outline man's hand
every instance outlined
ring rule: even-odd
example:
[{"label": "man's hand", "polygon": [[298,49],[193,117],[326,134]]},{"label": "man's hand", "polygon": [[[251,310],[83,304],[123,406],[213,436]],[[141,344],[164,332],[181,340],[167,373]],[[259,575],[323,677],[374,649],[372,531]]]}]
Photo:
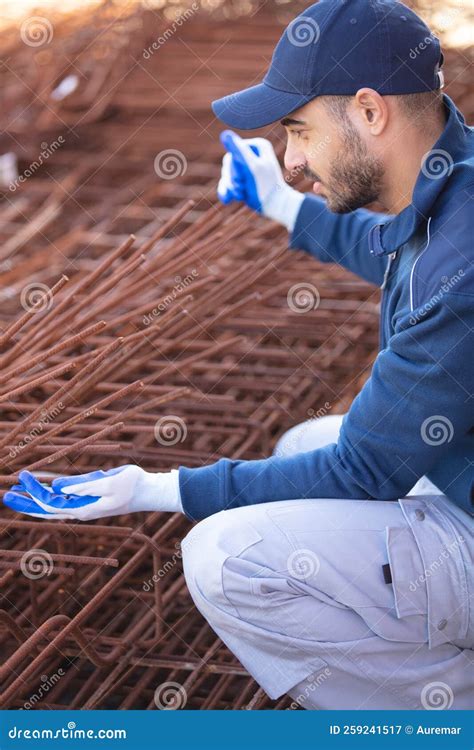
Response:
[{"label": "man's hand", "polygon": [[53,480],[51,488],[41,483],[28,471],[21,472],[19,476],[20,483],[4,495],[3,502],[12,509],[32,516],[54,520],[69,519],[90,520],[141,511],[156,511],[183,512],[179,489],[178,474],[176,470],[166,473],[150,473],[134,465],[127,465],[106,471],[96,471],[81,475],[69,477],[59,477]]},{"label": "man's hand", "polygon": [[223,157],[221,176],[217,190],[218,197],[225,204],[235,200],[244,202],[251,208],[274,220],[287,226],[288,230],[292,232],[304,195],[289,186],[285,180],[272,145],[269,141],[263,138],[243,139],[233,131],[227,130],[221,134],[221,141],[228,152]]}]

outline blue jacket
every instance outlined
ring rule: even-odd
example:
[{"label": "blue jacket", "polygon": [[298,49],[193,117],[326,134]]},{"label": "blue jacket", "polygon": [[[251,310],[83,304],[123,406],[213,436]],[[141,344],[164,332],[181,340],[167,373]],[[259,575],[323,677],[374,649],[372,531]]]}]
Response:
[{"label": "blue jacket", "polygon": [[301,205],[289,246],[313,254],[319,261],[339,263],[365,279],[383,287],[380,327],[380,346],[371,375],[345,415],[337,444],[284,458],[275,456],[253,461],[223,459],[205,467],[179,469],[179,483],[185,515],[196,520],[232,507],[295,498],[370,498],[394,500],[405,496],[421,476],[425,475],[455,503],[472,514],[474,507],[474,177],[474,129],[468,126],[450,98],[444,97],[448,118],[443,133],[424,160],[415,185],[411,204],[396,216],[385,216],[361,209],[342,216],[329,212],[321,198],[308,194]]}]

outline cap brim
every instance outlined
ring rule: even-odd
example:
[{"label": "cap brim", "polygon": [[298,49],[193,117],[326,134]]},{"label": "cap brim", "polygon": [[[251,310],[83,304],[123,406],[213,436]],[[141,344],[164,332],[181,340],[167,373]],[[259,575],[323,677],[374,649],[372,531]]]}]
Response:
[{"label": "cap brim", "polygon": [[281,91],[273,88],[264,83],[261,83],[212,102],[212,109],[216,116],[226,124],[234,128],[249,130],[261,128],[285,117],[312,99],[312,98],[296,92],[292,93]]}]

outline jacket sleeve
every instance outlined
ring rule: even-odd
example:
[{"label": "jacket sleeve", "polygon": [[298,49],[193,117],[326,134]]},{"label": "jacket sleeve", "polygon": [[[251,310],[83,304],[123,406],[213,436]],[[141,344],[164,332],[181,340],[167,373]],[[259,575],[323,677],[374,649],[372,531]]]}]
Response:
[{"label": "jacket sleeve", "polygon": [[336,214],[328,210],[323,199],[315,195],[307,194],[300,208],[290,240],[290,248],[305,250],[322,262],[331,262],[339,264],[371,283],[381,285],[388,260],[386,256],[374,256],[370,254],[368,238],[369,232],[374,225],[382,223],[391,217],[383,214],[378,214],[365,209],[360,209],[347,214]]},{"label": "jacket sleeve", "polygon": [[[450,454],[453,438],[463,440],[472,425],[473,412],[474,370],[472,366],[472,330],[474,323],[473,296],[449,293],[426,309],[407,311],[398,320],[388,348],[381,351],[377,357],[370,377],[344,417],[338,442],[316,450],[284,458],[275,456],[253,461],[223,459],[202,468],[180,468],[180,487],[184,512],[195,521],[224,509],[264,502],[302,498],[397,499],[406,495],[420,477],[431,473]],[[472,470],[460,475],[456,491],[466,509],[471,506],[470,493],[473,482]]]}]

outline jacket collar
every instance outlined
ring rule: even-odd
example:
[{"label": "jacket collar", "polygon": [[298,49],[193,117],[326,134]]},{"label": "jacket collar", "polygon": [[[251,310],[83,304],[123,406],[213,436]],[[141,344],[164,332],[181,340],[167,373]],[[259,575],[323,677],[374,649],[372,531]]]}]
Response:
[{"label": "jacket collar", "polygon": [[385,222],[374,226],[369,233],[369,245],[371,254],[378,256],[393,252],[410,239],[420,224],[428,219],[431,207],[449,179],[457,159],[461,156],[466,140],[467,127],[463,116],[449,97],[444,95],[443,100],[448,113],[448,118],[443,132],[425,158],[413,191],[412,203],[392,218]]}]

